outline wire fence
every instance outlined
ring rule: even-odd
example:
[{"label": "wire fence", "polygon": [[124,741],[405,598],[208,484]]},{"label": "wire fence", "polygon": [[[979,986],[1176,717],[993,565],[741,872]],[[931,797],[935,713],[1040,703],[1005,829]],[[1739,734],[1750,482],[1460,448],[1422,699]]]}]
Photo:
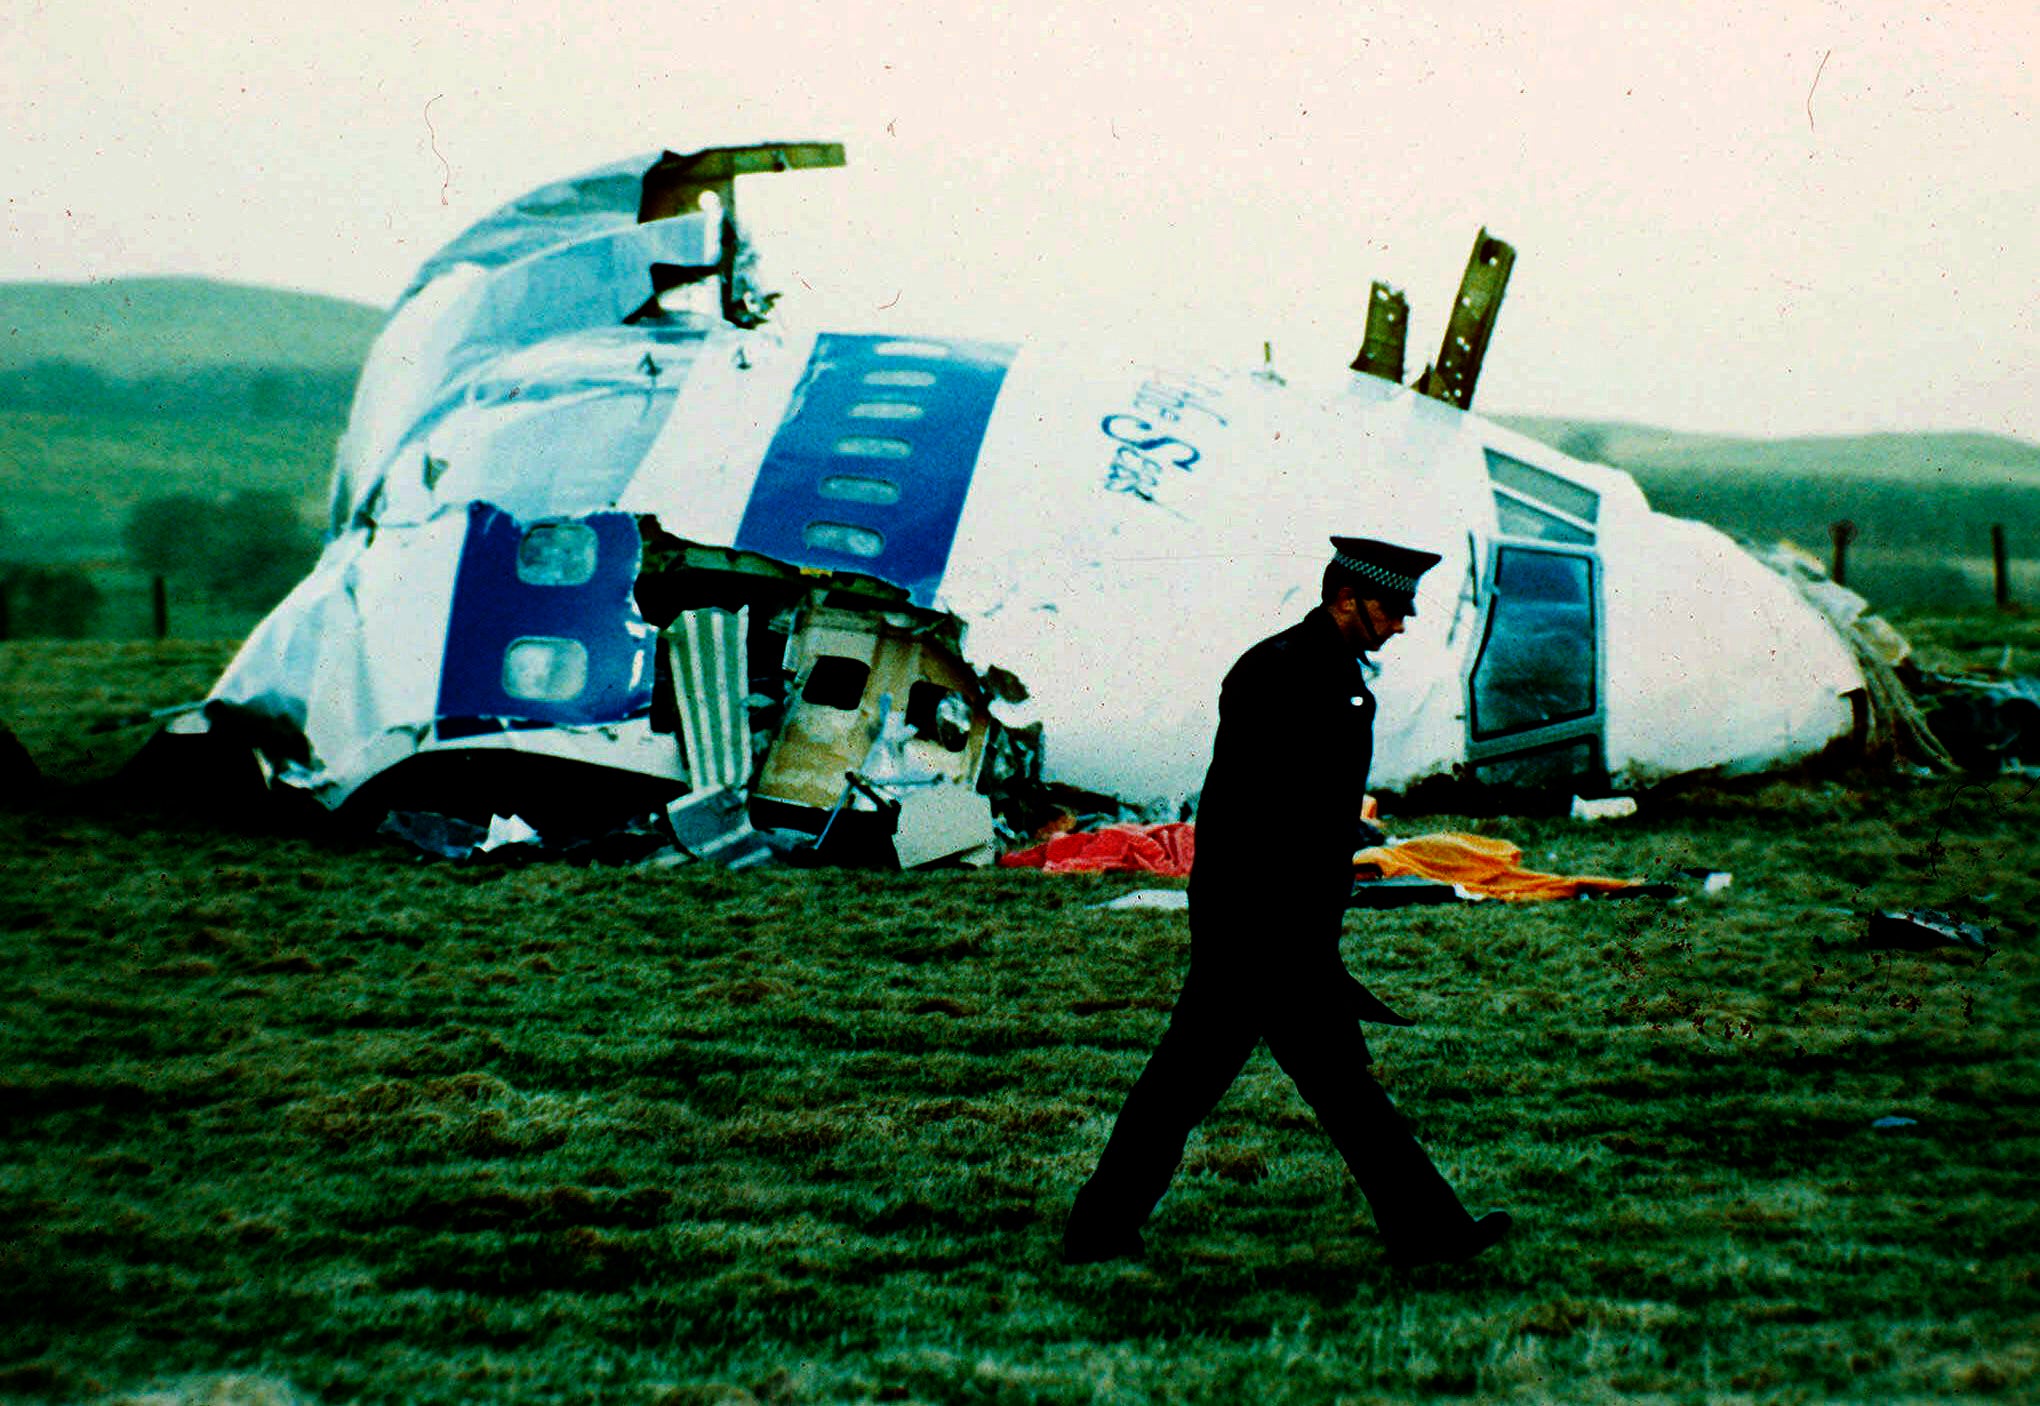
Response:
[{"label": "wire fence", "polygon": [[168,638],[194,640],[239,639],[246,636],[275,602],[227,601],[195,585],[135,570],[121,563],[89,562],[54,565],[0,566],[0,640],[51,639],[140,640]]},{"label": "wire fence", "polygon": [[[249,633],[275,601],[229,600],[192,582],[145,573],[117,560],[48,565],[0,565],[0,639],[197,640],[241,639]],[[1873,610],[1962,609],[1993,606],[2009,610],[2040,599],[2040,559],[2017,556],[2015,535],[1998,526],[1973,556],[1879,548],[1846,531],[1840,523],[1821,553],[1833,574],[1868,599]]]}]

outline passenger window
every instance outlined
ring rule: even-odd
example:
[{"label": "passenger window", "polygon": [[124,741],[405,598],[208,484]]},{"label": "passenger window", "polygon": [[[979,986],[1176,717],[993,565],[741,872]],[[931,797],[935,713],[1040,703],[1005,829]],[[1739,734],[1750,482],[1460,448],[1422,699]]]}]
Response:
[{"label": "passenger window", "polygon": [[863,436],[850,436],[837,439],[833,447],[834,453],[841,456],[886,459],[904,459],[912,454],[912,446],[906,441],[894,438]]},{"label": "passenger window", "polygon": [[870,672],[870,665],[863,660],[842,656],[822,655],[815,660],[802,691],[802,700],[822,706],[854,712],[860,707]]},{"label": "passenger window", "polygon": [[578,640],[559,637],[522,637],[513,641],[506,649],[501,672],[501,686],[504,693],[513,698],[536,701],[561,702],[577,697],[586,686],[589,659],[586,647]]},{"label": "passenger window", "polygon": [[803,540],[807,546],[839,552],[860,557],[875,558],[884,551],[884,537],[877,532],[845,524],[826,522],[811,522],[803,530]]},{"label": "passenger window", "polygon": [[818,486],[818,495],[825,498],[880,505],[891,505],[898,502],[900,495],[899,485],[889,480],[869,476],[837,474],[824,477]]},{"label": "passenger window", "polygon": [[517,575],[523,583],[546,586],[580,586],[593,579],[598,559],[598,538],[592,527],[582,522],[538,523],[526,529],[519,543],[517,558]]},{"label": "passenger window", "polygon": [[1591,558],[1527,548],[1505,547],[1499,550],[1492,589],[1495,595],[1488,630],[1472,679],[1473,736],[1484,739],[1591,715],[1596,707],[1596,629]]}]

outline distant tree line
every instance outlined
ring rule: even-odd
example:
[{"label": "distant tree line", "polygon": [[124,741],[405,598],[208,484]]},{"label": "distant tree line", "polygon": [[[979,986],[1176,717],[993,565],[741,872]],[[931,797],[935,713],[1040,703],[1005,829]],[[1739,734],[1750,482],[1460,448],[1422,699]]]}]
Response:
[{"label": "distant tree line", "polygon": [[351,401],[356,372],[268,366],[207,365],[173,374],[123,378],[77,362],[54,360],[0,370],[0,410],[24,410],[66,414],[97,413],[242,419],[315,419],[323,422],[345,420]]},{"label": "distant tree line", "polygon": [[85,571],[74,567],[24,564],[7,559],[13,545],[6,518],[0,514],[0,638],[40,637],[74,637],[89,633],[103,603],[103,596]]},{"label": "distant tree line", "polygon": [[203,589],[215,600],[245,608],[264,609],[281,599],[312,565],[320,548],[320,536],[305,520],[291,495],[275,490],[240,490],[220,500],[192,494],[177,494],[146,499],[131,511],[122,533],[129,561],[140,571]]},{"label": "distant tree line", "polygon": [[[312,566],[322,541],[290,494],[272,490],[243,490],[218,499],[182,493],[147,499],[131,510],[122,532],[128,563],[141,574],[161,577],[184,593],[198,592],[217,603],[249,611],[264,611],[281,599]],[[107,599],[88,568],[65,564],[32,564],[12,560],[5,520],[0,518],[0,638],[76,638],[92,634]]]}]

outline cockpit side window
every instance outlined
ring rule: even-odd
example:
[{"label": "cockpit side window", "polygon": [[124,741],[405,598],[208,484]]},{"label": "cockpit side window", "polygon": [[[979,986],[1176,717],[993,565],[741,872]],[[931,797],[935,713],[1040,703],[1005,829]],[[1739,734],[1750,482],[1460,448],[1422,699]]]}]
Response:
[{"label": "cockpit side window", "polygon": [[1595,543],[1600,494],[1565,477],[1491,449],[1484,450],[1500,528],[1503,534],[1585,546]]},{"label": "cockpit side window", "polygon": [[1498,550],[1492,587],[1493,601],[1487,634],[1472,676],[1472,737],[1481,741],[1587,716],[1596,710],[1597,679],[1594,562],[1590,556],[1506,544]]}]

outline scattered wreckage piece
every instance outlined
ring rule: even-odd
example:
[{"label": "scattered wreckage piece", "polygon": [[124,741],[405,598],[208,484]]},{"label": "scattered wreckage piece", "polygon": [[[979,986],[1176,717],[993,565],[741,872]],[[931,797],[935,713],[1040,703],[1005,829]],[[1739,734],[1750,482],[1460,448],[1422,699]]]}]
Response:
[{"label": "scattered wreckage piece", "polygon": [[634,818],[600,835],[543,836],[521,816],[490,815],[485,823],[437,813],[399,810],[386,813],[375,832],[408,845],[426,856],[453,861],[558,859],[577,864],[635,865],[668,856],[679,862],[689,857],[676,850],[670,830],[656,814]]},{"label": "scattered wreckage piece", "polygon": [[1732,872],[1692,866],[1674,868],[1673,875],[1676,879],[1697,883],[1703,896],[1714,898],[1726,893],[1733,887],[1734,877]]},{"label": "scattered wreckage piece", "polygon": [[1806,606],[1825,619],[1837,639],[1849,650],[1863,684],[1845,695],[1853,712],[1849,746],[1860,755],[1885,757],[1910,763],[1928,773],[1950,773],[1960,766],[1941,741],[1908,684],[1915,671],[1911,670],[1911,644],[1885,618],[1870,613],[1868,599],[1833,580],[1819,560],[1788,541],[1765,545],[1741,541],[1742,549],[1788,584]]},{"label": "scattered wreckage piece", "polygon": [[2040,775],[2040,677],[2026,676],[1992,679],[1923,673],[1916,687],[1925,716],[1957,765],[1969,772],[2032,776]]},{"label": "scattered wreckage piece", "polygon": [[1091,905],[1095,910],[1178,912],[1187,911],[1190,902],[1186,889],[1149,889],[1135,890],[1103,903]]},{"label": "scattered wreckage piece", "polygon": [[1861,942],[1864,947],[1921,951],[1947,946],[1954,946],[1981,953],[1986,960],[1996,950],[1987,932],[1979,925],[1961,920],[1941,910],[1919,909],[1915,910],[1882,910],[1869,913]]},{"label": "scattered wreckage piece", "polygon": [[757,552],[715,547],[673,537],[647,515],[637,599],[666,642],[658,691],[676,717],[688,791],[669,808],[677,827],[710,796],[723,795],[727,832],[685,845],[699,855],[726,859],[726,846],[755,827],[812,834],[817,852],[834,843],[836,856],[884,857],[906,869],[941,861],[989,862],[995,839],[992,797],[985,787],[1024,778],[1027,759],[1013,744],[995,746],[991,704],[1024,692],[1008,674],[979,672],[962,658],[964,623],[950,615],[914,604],[900,588],[860,573],[802,569]]},{"label": "scattered wreckage piece", "polygon": [[378,833],[395,837],[434,857],[458,860],[510,850],[533,851],[542,847],[537,831],[519,817],[492,815],[487,824],[479,824],[459,818],[423,812],[391,811],[378,828]]}]

